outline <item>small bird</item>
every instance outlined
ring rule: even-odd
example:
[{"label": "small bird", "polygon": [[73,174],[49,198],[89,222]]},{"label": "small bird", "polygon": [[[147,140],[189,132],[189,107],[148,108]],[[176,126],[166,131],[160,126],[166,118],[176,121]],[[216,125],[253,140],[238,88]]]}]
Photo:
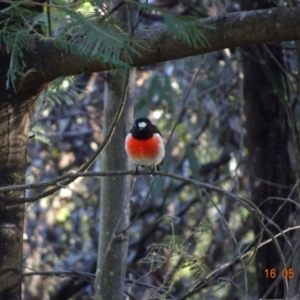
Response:
[{"label": "small bird", "polygon": [[165,154],[165,149],[163,140],[160,132],[155,125],[152,124],[149,119],[145,118],[139,118],[135,120],[132,128],[126,138],[125,143],[125,147],[127,154],[131,160],[137,164],[136,170],[136,174],[138,173],[138,169],[139,165],[143,166],[148,166],[151,171],[159,170],[159,165],[162,165]]}]

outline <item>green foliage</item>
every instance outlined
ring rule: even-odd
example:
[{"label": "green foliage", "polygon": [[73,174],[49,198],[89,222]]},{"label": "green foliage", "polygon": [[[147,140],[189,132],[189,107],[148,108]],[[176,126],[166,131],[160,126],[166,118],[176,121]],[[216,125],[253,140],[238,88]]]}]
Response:
[{"label": "green foliage", "polygon": [[[199,279],[199,277],[203,277],[207,272],[208,268],[205,263],[205,256],[201,256],[194,254],[189,253],[189,249],[188,238],[184,236],[174,234],[174,221],[181,220],[177,217],[171,216],[163,216],[157,220],[162,222],[171,226],[172,235],[165,235],[160,243],[155,243],[151,244],[148,248],[148,255],[139,262],[144,263],[150,265],[150,272],[154,271],[158,268],[162,267],[163,264],[170,262],[171,258],[176,258],[179,263],[178,266],[167,275],[172,274],[177,274],[180,269],[187,268],[193,273],[193,277]],[[208,233],[211,229],[211,224],[207,221],[202,221],[193,233]]]},{"label": "green foliage", "polygon": [[208,42],[204,35],[202,31],[205,29],[216,29],[212,26],[203,24],[199,22],[199,16],[184,16],[172,14],[163,10],[153,6],[146,3],[138,3],[137,6],[141,9],[150,12],[150,13],[154,11],[162,15],[166,26],[168,30],[178,38],[188,43],[190,47],[197,47],[200,43],[203,47],[208,46]]},{"label": "green foliage", "polygon": [[41,123],[37,122],[32,128],[30,131],[30,136],[34,136],[35,139],[38,140],[43,143],[48,144],[50,145],[50,141],[49,138],[46,137],[46,133],[47,131]]},{"label": "green foliage", "polygon": [[179,254],[179,255],[185,251],[186,244],[186,240],[182,237],[177,235],[165,235],[161,243],[156,243],[152,244],[149,248],[149,252],[150,251],[156,252],[157,250],[161,250],[163,249],[168,252],[172,253],[173,256]]},{"label": "green foliage", "polygon": [[[171,227],[172,235],[165,235],[160,243],[154,243],[148,246],[148,255],[139,262],[150,266],[149,272],[151,273],[164,266],[162,265],[167,265],[168,270],[164,276],[162,285],[154,291],[150,298],[154,300],[155,296],[158,299],[168,299],[167,294],[168,292],[172,292],[175,282],[179,280],[180,276],[181,270],[187,267],[192,274],[192,276],[195,280],[203,279],[209,270],[205,263],[205,256],[196,255],[195,253],[190,253],[189,250],[188,238],[184,236],[174,234],[175,229],[174,222],[178,222],[180,219],[174,216],[165,215],[157,220],[168,225]],[[208,227],[208,223],[203,226]],[[202,226],[200,223],[198,230]],[[202,231],[206,233],[206,230]]]},{"label": "green foliage", "polygon": [[198,226],[194,228],[194,231],[200,233],[208,233],[206,234],[212,233],[213,229],[213,228],[211,224],[208,220],[204,220],[200,222]]},{"label": "green foliage", "polygon": [[210,26],[205,26],[199,22],[199,18],[191,16],[178,16],[167,13],[162,13],[166,25],[169,31],[174,34],[177,38],[185,41],[192,47],[196,48],[200,43],[204,47],[209,45],[207,40],[204,35],[200,30],[204,28],[214,29]]},{"label": "green foliage", "polygon": [[34,108],[35,112],[32,118],[30,136],[34,136],[34,139],[46,144],[50,144],[49,134],[47,129],[45,127],[40,121],[42,114],[47,114],[47,112],[51,106],[60,105],[66,104],[71,105],[76,101],[80,100],[80,97],[82,97],[86,91],[85,89],[81,88],[79,83],[75,84],[74,81],[76,77],[60,77],[50,83],[48,87],[38,98],[35,102]]},{"label": "green foliage", "polygon": [[141,260],[140,261],[141,264],[145,264],[150,265],[150,272],[152,272],[161,267],[162,265],[168,261],[166,257],[157,253],[154,248],[154,250],[149,252],[146,257]]},{"label": "green foliage", "polygon": [[10,26],[4,27],[0,32],[0,49],[6,49],[7,52],[11,54],[9,70],[8,69],[6,87],[9,88],[9,82],[10,80],[13,84],[17,77],[22,77],[27,76],[20,71],[26,66],[24,61],[22,59],[23,55],[23,51],[29,51],[31,47],[31,42],[32,40],[28,38],[28,32],[27,28],[25,28],[20,24],[15,24]]},{"label": "green foliage", "polygon": [[60,77],[51,83],[48,90],[47,101],[52,104],[56,104],[60,105],[65,103],[69,105],[73,104],[75,100],[76,102],[79,98],[80,93],[84,93],[86,91],[78,87],[74,84],[74,81],[75,77]]},{"label": "green foliage", "polygon": [[[22,80],[31,73],[37,71],[33,69],[29,71],[26,68],[26,61],[24,61],[24,52],[29,51],[34,51],[34,43],[38,40],[52,40],[57,48],[64,50],[71,54],[79,55],[87,60],[95,59],[104,64],[107,64],[115,68],[126,68],[130,66],[132,54],[139,55],[138,48],[139,41],[119,27],[112,15],[108,12],[102,1],[92,2],[77,2],[67,5],[64,1],[56,2],[50,9],[51,18],[47,19],[46,14],[34,12],[18,3],[0,11],[0,45],[1,49],[6,49],[6,52],[11,54],[10,66],[7,75],[7,88],[11,82],[15,89],[14,83],[18,78]],[[156,8],[155,11],[161,14],[169,31],[178,38],[187,42],[191,47],[195,47],[199,45],[206,46],[207,42],[202,31],[204,25],[200,25],[198,17],[182,16],[175,15]],[[145,3],[133,3],[141,10],[145,10],[152,12],[154,7]],[[51,22],[53,31],[51,38],[48,34]],[[205,26],[205,28],[213,28]]]},{"label": "green foliage", "polygon": [[8,89],[10,82],[11,82],[15,89],[14,83],[17,78],[22,80],[31,73],[36,72],[36,69],[30,69],[24,70],[26,67],[26,63],[23,59],[23,51],[33,51],[34,39],[44,37],[39,33],[43,30],[41,25],[40,18],[41,16],[36,13],[17,5],[15,5],[0,11],[0,48],[5,49],[7,53],[10,53],[10,64],[7,76],[6,86]]},{"label": "green foliage", "polygon": [[189,270],[193,273],[193,277],[196,279],[203,277],[203,276],[208,270],[207,266],[205,264],[205,256],[201,257],[197,255],[188,254],[183,257],[184,261],[182,265],[181,264],[181,268],[189,268]]},{"label": "green foliage", "polygon": [[[64,9],[68,16],[68,23],[62,26],[62,29],[59,31],[54,40],[56,47],[67,50],[70,54],[80,52],[80,54],[88,60],[91,59],[96,59],[105,64],[109,64],[113,67],[128,67],[130,62],[130,54],[132,53],[139,54],[133,47],[133,43],[137,43],[135,39],[127,34],[121,29],[118,27],[113,18],[107,18],[101,22],[93,22],[81,14],[70,9]],[[121,53],[125,55],[125,63],[121,58]]]}]

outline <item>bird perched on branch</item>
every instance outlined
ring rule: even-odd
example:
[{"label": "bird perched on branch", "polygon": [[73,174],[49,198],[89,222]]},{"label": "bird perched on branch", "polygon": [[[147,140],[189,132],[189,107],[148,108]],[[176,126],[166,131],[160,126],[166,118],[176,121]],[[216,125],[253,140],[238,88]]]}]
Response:
[{"label": "bird perched on branch", "polygon": [[139,165],[143,166],[148,166],[151,171],[159,170],[159,165],[162,165],[165,154],[165,149],[163,140],[160,132],[155,125],[152,124],[149,119],[145,118],[139,118],[135,120],[132,128],[126,138],[125,143],[125,147],[127,154],[131,160],[137,164],[136,170],[136,174],[138,173],[138,169]]}]

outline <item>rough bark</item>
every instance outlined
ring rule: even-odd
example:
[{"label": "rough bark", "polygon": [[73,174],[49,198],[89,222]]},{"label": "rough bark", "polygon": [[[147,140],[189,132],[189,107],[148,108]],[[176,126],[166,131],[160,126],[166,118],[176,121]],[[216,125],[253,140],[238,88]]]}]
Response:
[{"label": "rough bark", "polygon": [[[288,127],[286,110],[283,104],[285,92],[284,74],[278,64],[284,65],[281,47],[268,45],[269,52],[263,45],[242,48],[242,54],[244,77],[244,91],[247,138],[248,158],[248,168],[250,172],[250,182],[251,198],[264,214],[271,219],[282,229],[287,228],[288,217],[291,212],[291,205],[287,203],[281,207],[283,203],[275,200],[264,201],[270,197],[279,197],[283,198],[288,196],[289,190],[285,188],[291,184],[291,170],[288,152]],[[282,279],[268,295],[264,295],[283,270],[283,263],[274,243],[270,243],[258,250],[256,257],[256,267],[259,297],[270,298],[284,298],[284,287]],[[253,9],[254,1],[242,1],[241,9]],[[265,1],[256,1],[257,8],[264,8],[269,4]],[[266,222],[270,231],[274,234],[278,233],[278,229]],[[283,253],[285,243],[284,238],[279,238],[278,241]],[[260,230],[259,224],[254,223],[254,231],[257,235]],[[276,278],[270,278],[271,269],[276,269]],[[265,232],[262,240],[270,238]]]},{"label": "rough bark", "polygon": [[[27,142],[30,124],[30,116],[32,104],[31,100],[33,96],[16,93],[12,88],[6,89],[5,85],[6,81],[6,75],[9,65],[9,55],[0,56],[1,73],[0,71],[0,139],[1,143],[0,154],[0,186],[4,186],[16,184],[24,183],[25,179]],[[7,206],[0,203],[0,299],[10,300],[21,299],[22,249],[23,232],[24,210],[24,205],[11,205]],[[14,197],[23,197],[23,192],[9,192],[5,193],[1,193],[0,197],[12,198],[11,203]]]},{"label": "rough bark", "polygon": [[[292,258],[291,268],[294,270],[298,270],[295,272],[295,276],[289,283],[289,293],[288,295],[291,299],[295,295],[300,295],[300,274],[299,270],[300,260],[300,232],[298,229],[294,234],[292,240],[292,244],[295,250],[295,254]],[[298,63],[297,72],[298,70],[297,87],[297,93],[299,98],[300,92],[300,41],[295,41],[297,59]],[[300,211],[296,209],[295,216],[293,219],[293,225],[297,225],[300,224]],[[298,190],[298,204],[299,202],[299,188]],[[298,146],[298,152],[296,153],[299,153],[299,148]],[[300,158],[298,158],[297,162]],[[297,132],[294,133],[297,134]]]},{"label": "rough bark", "polygon": [[[243,48],[244,90],[247,139],[247,147],[249,152],[248,159],[248,168],[250,172],[250,183],[251,197],[255,203],[267,217],[271,219],[282,229],[286,228],[291,206],[287,203],[277,212],[282,203],[275,200],[269,200],[261,204],[264,201],[270,197],[276,197],[283,198],[288,196],[289,190],[282,186],[288,187],[291,184],[290,165],[288,153],[288,134],[287,117],[282,102],[283,88],[283,75],[279,68],[262,46],[255,46],[255,48]],[[267,278],[265,270],[276,269],[276,273],[280,274],[283,267],[281,260],[274,244],[270,243],[259,249],[256,258],[257,275],[259,291],[259,296],[263,296],[275,279]],[[273,290],[266,298],[283,298],[283,284],[277,286],[277,291]],[[280,48],[272,47],[268,47],[278,61],[282,63],[282,54]],[[272,226],[268,225],[268,227],[274,235],[279,231]],[[254,230],[257,235],[260,230],[259,225],[255,223]],[[278,240],[283,251],[284,240],[280,237]],[[267,234],[264,234],[263,240],[270,238]]]}]

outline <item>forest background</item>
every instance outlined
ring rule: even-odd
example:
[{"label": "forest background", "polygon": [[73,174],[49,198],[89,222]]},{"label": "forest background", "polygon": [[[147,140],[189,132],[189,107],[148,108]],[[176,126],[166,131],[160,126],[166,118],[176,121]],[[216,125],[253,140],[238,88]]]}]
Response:
[{"label": "forest background", "polygon": [[[0,299],[110,299],[225,299],[292,298],[299,295],[299,207],[298,169],[300,153],[299,128],[300,1],[189,1],[157,0],[150,3],[86,1],[35,2],[33,6],[16,1],[0,1],[0,37],[1,47],[0,66],[0,135],[2,143],[0,162],[0,241]],[[166,156],[160,177],[152,177],[147,169],[135,177],[134,166],[125,158],[124,141],[134,117],[147,116],[158,126],[166,143]]]}]

